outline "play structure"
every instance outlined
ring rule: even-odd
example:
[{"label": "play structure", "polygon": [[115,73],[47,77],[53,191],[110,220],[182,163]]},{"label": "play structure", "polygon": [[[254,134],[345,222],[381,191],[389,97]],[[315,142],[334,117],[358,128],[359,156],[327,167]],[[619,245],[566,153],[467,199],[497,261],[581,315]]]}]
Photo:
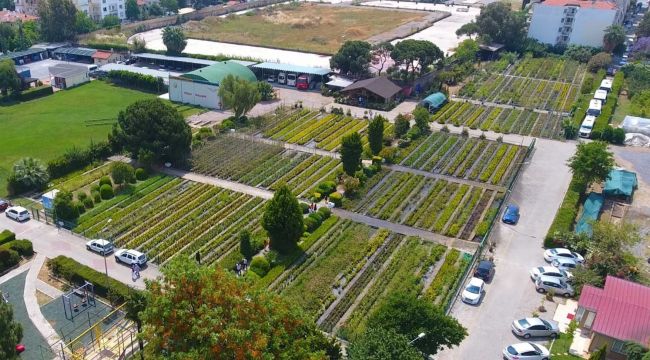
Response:
[{"label": "play structure", "polygon": [[96,302],[94,289],[94,285],[91,283],[86,281],[83,285],[73,289],[62,296],[63,305],[66,319],[73,320],[75,316],[77,316],[90,307],[96,307]]}]

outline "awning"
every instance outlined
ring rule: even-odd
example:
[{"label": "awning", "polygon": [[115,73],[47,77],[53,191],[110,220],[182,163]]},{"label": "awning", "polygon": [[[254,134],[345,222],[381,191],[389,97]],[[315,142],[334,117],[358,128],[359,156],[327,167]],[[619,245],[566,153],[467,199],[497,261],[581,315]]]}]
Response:
[{"label": "awning", "polygon": [[333,79],[325,84],[328,86],[342,88],[344,88],[354,83],[354,81],[352,80],[341,78],[333,78]]},{"label": "awning", "polygon": [[301,66],[288,64],[265,62],[251,66],[253,67],[251,68],[279,71],[303,74],[318,75],[323,76],[327,75],[331,73],[330,69],[311,67]]}]

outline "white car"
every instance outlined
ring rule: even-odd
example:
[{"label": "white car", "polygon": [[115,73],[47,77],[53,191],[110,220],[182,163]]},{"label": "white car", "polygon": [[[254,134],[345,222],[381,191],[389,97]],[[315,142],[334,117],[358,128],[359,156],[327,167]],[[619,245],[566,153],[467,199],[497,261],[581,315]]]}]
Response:
[{"label": "white car", "polygon": [[573,277],[571,273],[565,271],[557,268],[553,266],[542,266],[538,267],[534,267],[529,271],[532,280],[536,280],[541,276],[549,276],[558,278],[567,281],[571,281],[572,277]]},{"label": "white car", "polygon": [[484,285],[484,280],[474,277],[473,277],[462,292],[461,298],[463,302],[474,305],[479,303],[483,291]]},{"label": "white car", "polygon": [[114,250],[113,244],[110,242],[106,240],[102,239],[98,239],[94,240],[91,240],[86,243],[86,246],[87,250],[96,252],[102,255],[103,256],[110,253]]},{"label": "white car", "polygon": [[147,263],[147,259],[146,255],[138,251],[129,249],[121,249],[116,251],[114,255],[117,263],[123,263],[128,265],[137,264],[141,267]]},{"label": "white car", "polygon": [[504,359],[513,360],[550,360],[550,353],[548,349],[544,346],[533,343],[527,342],[508,345],[503,351],[503,355]]},{"label": "white car", "polygon": [[25,221],[30,219],[30,214],[28,210],[23,207],[19,206],[8,207],[5,213],[7,217],[17,221],[20,222]]},{"label": "white car", "polygon": [[565,248],[553,248],[547,249],[544,253],[544,258],[547,262],[551,262],[555,259],[559,258],[572,259],[579,263],[585,262],[583,256],[575,252],[573,252]]},{"label": "white car", "polygon": [[578,263],[574,260],[566,258],[556,258],[558,259],[554,259],[551,263],[552,266],[557,268],[566,272],[572,276],[570,272],[574,270],[579,266],[580,266],[580,263]]}]

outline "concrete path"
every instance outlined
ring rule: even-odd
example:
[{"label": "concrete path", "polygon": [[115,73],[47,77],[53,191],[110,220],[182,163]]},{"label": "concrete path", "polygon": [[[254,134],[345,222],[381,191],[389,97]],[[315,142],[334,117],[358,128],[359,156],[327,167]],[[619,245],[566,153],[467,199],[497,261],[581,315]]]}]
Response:
[{"label": "concrete path", "polygon": [[444,180],[449,182],[453,182],[463,184],[484,188],[496,191],[504,191],[506,188],[502,186],[490,184],[472,180],[463,179],[447,175],[436,173],[426,171],[412,168],[400,165],[381,165],[384,167],[395,171],[402,172],[407,172],[416,175],[424,176],[424,177]]},{"label": "concrete path", "polygon": [[42,292],[50,297],[54,299],[59,297],[64,294],[63,293],[62,291],[58,289],[39,279],[37,279],[36,284],[36,288],[37,290]]},{"label": "concrete path", "polygon": [[245,140],[263,143],[282,147],[286,149],[291,150],[317,155],[334,158],[336,159],[340,159],[340,154],[337,152],[329,151],[317,148],[305,146],[304,145],[294,144],[253,135],[242,133],[237,132],[233,133],[227,133],[227,135],[233,137]]},{"label": "concrete path", "polygon": [[528,110],[533,111],[537,113],[544,114],[560,115],[565,116],[569,116],[570,114],[566,112],[560,112],[542,109],[536,108],[528,108],[523,106],[513,105],[506,104],[479,100],[466,98],[462,97],[454,96],[452,98],[453,101],[462,102],[468,102],[477,105],[482,105],[502,108],[507,109]]},{"label": "concrete path", "polygon": [[19,239],[27,239],[32,241],[34,249],[38,254],[51,258],[62,255],[72,258],[81,263],[103,273],[107,270],[109,276],[130,286],[140,289],[145,289],[144,279],[154,279],[162,275],[155,264],[148,264],[146,268],[141,271],[141,278],[134,282],[131,277],[131,269],[127,266],[117,264],[111,254],[105,258],[98,254],[85,250],[85,239],[66,230],[60,230],[53,226],[35,220],[19,223],[9,219],[4,216],[0,216],[0,229],[8,229],[14,232]]},{"label": "concrete path", "polygon": [[446,126],[450,133],[455,134],[461,134],[464,128],[466,129],[470,137],[477,138],[484,134],[486,139],[495,141],[500,138],[502,139],[503,143],[524,146],[529,146],[535,138],[535,137],[513,134],[505,134],[492,131],[483,131],[479,129],[471,129],[461,126],[455,126],[452,124],[440,124],[436,122],[430,124],[430,128],[434,131],[440,131]]},{"label": "concrete path", "polygon": [[373,116],[380,115],[386,118],[390,122],[394,122],[395,118],[400,114],[410,114],[414,110],[418,103],[417,101],[411,100],[406,100],[399,104],[393,109],[389,111],[382,111],[346,105],[333,102],[325,106],[328,112],[332,108],[342,108],[347,115],[348,109],[353,116],[359,118],[364,118],[364,116],[371,117],[370,114]]},{"label": "concrete path", "polygon": [[46,320],[41,311],[37,300],[36,293],[38,279],[37,278],[39,272],[46,260],[45,254],[37,254],[32,262],[32,265],[28,271],[25,284],[23,297],[29,318],[41,334],[46,340],[51,347],[55,345],[61,340],[57,333],[48,321]]}]

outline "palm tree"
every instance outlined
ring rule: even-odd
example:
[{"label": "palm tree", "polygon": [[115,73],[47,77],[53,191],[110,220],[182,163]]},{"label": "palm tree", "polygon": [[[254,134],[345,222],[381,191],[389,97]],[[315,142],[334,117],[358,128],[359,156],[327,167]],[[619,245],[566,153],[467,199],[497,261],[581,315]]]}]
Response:
[{"label": "palm tree", "polygon": [[32,189],[39,190],[45,188],[49,180],[49,175],[46,167],[40,160],[29,157],[21,159],[13,165],[13,176],[17,182],[23,186],[25,190]]},{"label": "palm tree", "polygon": [[618,25],[613,25],[606,28],[605,31],[603,40],[604,46],[605,51],[611,52],[618,46],[624,43],[626,39],[626,35],[625,31],[622,26]]}]

